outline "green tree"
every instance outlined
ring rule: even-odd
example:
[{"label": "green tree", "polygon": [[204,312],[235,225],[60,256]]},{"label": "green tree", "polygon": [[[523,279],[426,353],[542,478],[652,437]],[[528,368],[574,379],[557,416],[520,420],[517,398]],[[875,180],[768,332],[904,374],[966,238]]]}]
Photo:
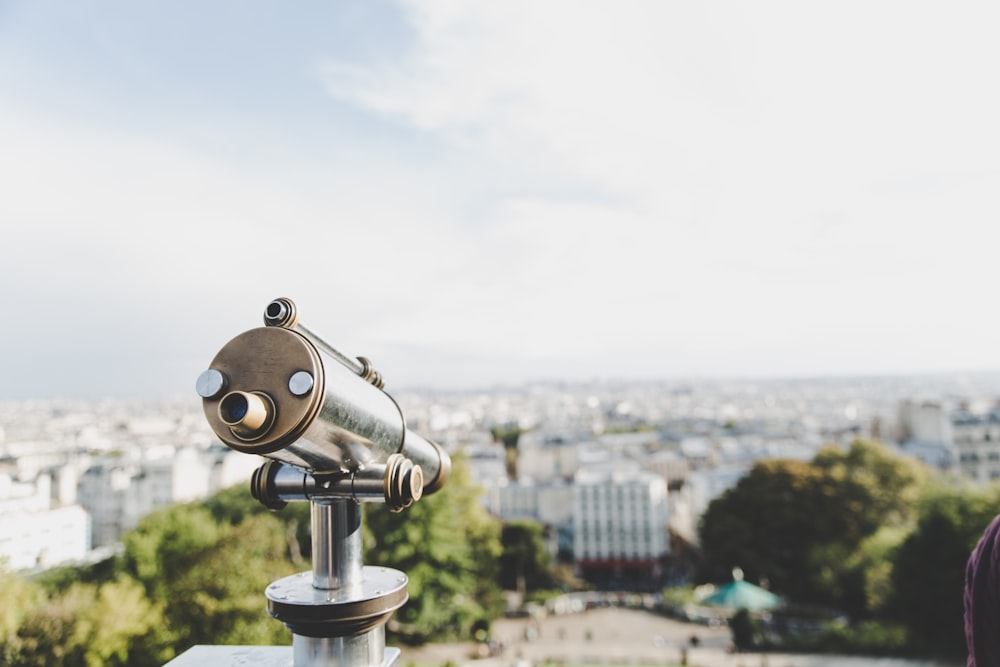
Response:
[{"label": "green tree", "polygon": [[3,603],[0,607],[0,664],[11,664],[19,643],[17,633],[29,616],[46,602],[42,587],[15,573],[0,571],[0,599]]},{"label": "green tree", "polygon": [[913,528],[907,525],[882,527],[872,535],[864,540],[844,564],[845,570],[854,581],[845,600],[845,609],[856,618],[884,616],[893,591],[893,564],[900,547]]},{"label": "green tree", "polygon": [[930,474],[926,466],[917,460],[896,454],[882,443],[858,439],[845,451],[835,446],[827,446],[819,451],[813,461],[813,465],[837,482],[839,508],[850,516],[850,520],[844,522],[842,539],[848,544],[856,545],[881,527],[906,525],[911,519],[918,500]]},{"label": "green tree", "polygon": [[81,565],[69,565],[52,568],[33,576],[32,581],[40,586],[50,598],[66,591],[72,585],[78,583],[87,583],[99,585],[116,581],[124,572],[124,565],[123,560],[120,556],[112,555],[98,562]]},{"label": "green tree", "polygon": [[500,558],[500,585],[507,590],[516,590],[522,593],[548,588],[553,585],[552,560],[544,542],[541,526],[537,522],[527,521],[511,521],[504,524],[501,533],[502,554]]},{"label": "green tree", "polygon": [[126,578],[99,586],[78,583],[29,614],[19,629],[14,649],[8,656],[9,664],[15,667],[95,667],[161,663],[170,655],[162,643],[160,610],[148,601],[140,584]]},{"label": "green tree", "polygon": [[[240,524],[249,517],[268,513],[267,509],[253,497],[246,485],[239,484],[222,490],[210,497],[198,503],[208,511],[215,521],[221,524],[233,526]],[[307,507],[306,503],[300,504]]]},{"label": "green tree", "polygon": [[292,502],[278,512],[269,510],[253,497],[244,484],[222,490],[202,503],[216,521],[225,526],[236,526],[250,517],[265,515],[277,518],[283,525],[291,559],[300,569],[308,569],[308,560],[311,550],[311,535],[310,504],[306,502]]},{"label": "green tree", "polygon": [[889,612],[908,628],[911,643],[922,652],[960,658],[965,655],[963,620],[964,571],[970,554],[1000,506],[1000,486],[985,489],[951,488],[938,486],[931,489],[919,505],[917,526],[899,548],[892,572],[892,592]]},{"label": "green tree", "polygon": [[266,614],[264,592],[271,581],[304,569],[291,560],[291,549],[286,527],[275,514],[251,511],[222,514],[225,521],[239,521],[236,525],[217,522],[211,512],[221,506],[233,508],[231,501],[241,502],[227,492],[221,502],[218,498],[208,503],[177,506],[151,514],[124,538],[126,570],[144,586],[151,601],[162,606],[166,629],[176,650],[181,651],[197,643],[287,644],[291,637],[286,628]]},{"label": "green tree", "polygon": [[152,513],[141,520],[137,527],[124,536],[125,556],[125,569],[130,575],[143,584],[149,597],[155,600],[164,600],[168,598],[172,584],[197,563],[208,549],[219,540],[223,530],[205,506],[196,503],[169,507]]},{"label": "green tree", "polygon": [[[8,660],[11,667],[81,667],[86,664],[78,642],[74,637],[74,621],[77,615],[93,601],[93,594],[88,587],[77,588],[71,587],[60,599],[47,603],[28,614],[23,620],[15,639],[8,648]],[[87,598],[82,605],[79,601],[85,594]]]},{"label": "green tree", "polygon": [[840,521],[834,509],[834,495],[827,485],[828,481],[818,469],[806,462],[778,460],[759,461],[738,484],[711,503],[703,516],[700,528],[706,579],[721,580],[737,566],[743,569],[749,580],[756,581],[766,578],[777,591],[798,599],[814,598],[811,552],[815,545],[828,542],[835,537]]},{"label": "green tree", "polygon": [[834,447],[823,448],[812,462],[773,460],[759,461],[738,484],[711,503],[700,524],[707,578],[720,579],[735,566],[742,567],[752,581],[766,578],[775,589],[799,602],[835,604],[860,614],[867,610],[866,578],[851,563],[861,563],[853,557],[865,540],[883,526],[902,526],[912,519],[912,506],[929,473],[920,465],[874,442],[856,441],[846,452]]},{"label": "green tree", "polygon": [[[151,514],[124,537],[125,555],[88,568],[60,568],[34,582],[0,572],[0,595],[5,602],[0,612],[0,664],[16,667],[78,667],[162,664],[195,643],[246,644],[277,644],[290,642],[291,632],[266,614],[264,592],[272,581],[308,568],[309,503],[294,503],[278,514],[263,510],[243,488],[229,489],[206,501],[168,508]],[[425,498],[403,513],[393,514],[383,508],[369,512],[368,563],[398,567],[409,576],[410,603],[396,615],[402,640],[421,641],[430,638],[469,637],[499,613],[501,599],[497,581],[500,548],[499,525],[479,505],[480,490],[471,484],[466,466],[456,459],[451,480],[441,491]]]},{"label": "green tree", "polygon": [[379,505],[367,505],[366,563],[401,569],[409,578],[409,602],[397,612],[389,627],[402,642],[421,643],[431,640],[470,639],[474,628],[490,622],[500,610],[500,593],[497,586],[497,563],[501,552],[499,524],[483,510],[478,501],[481,491],[471,484],[467,467],[460,458],[455,458],[449,482],[436,493],[425,497],[402,512],[394,513]]},{"label": "green tree", "polygon": [[274,580],[296,573],[300,568],[290,561],[283,525],[274,515],[255,514],[228,530],[209,548],[201,549],[196,561],[169,583],[169,604],[165,611],[165,617],[177,636],[176,642],[182,649],[197,644],[288,644],[292,635],[283,624],[267,615],[264,591]]},{"label": "green tree", "polygon": [[[879,575],[884,581],[887,570],[886,564],[867,559],[860,552],[864,545],[869,551],[888,550],[898,545],[905,531],[912,527],[917,501],[929,478],[930,472],[925,465],[914,459],[896,454],[883,444],[871,441],[857,440],[846,451],[834,446],[824,447],[815,458],[812,463],[829,478],[836,493],[835,509],[843,519],[833,540],[815,546],[810,562],[819,587],[827,593],[820,598],[837,606],[857,618],[869,616],[873,610],[870,603],[879,601],[870,597]],[[865,542],[884,528],[881,540]]]}]

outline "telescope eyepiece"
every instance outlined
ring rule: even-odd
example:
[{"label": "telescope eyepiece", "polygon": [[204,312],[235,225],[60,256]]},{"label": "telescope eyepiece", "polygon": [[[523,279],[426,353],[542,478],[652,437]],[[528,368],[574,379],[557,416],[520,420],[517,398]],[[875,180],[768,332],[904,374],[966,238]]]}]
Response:
[{"label": "telescope eyepiece", "polygon": [[220,413],[223,419],[227,424],[232,425],[240,422],[246,415],[249,409],[248,400],[240,393],[235,393],[227,396],[220,407]]},{"label": "telescope eyepiece", "polygon": [[274,419],[274,404],[267,395],[260,392],[254,392],[232,391],[224,396],[220,402],[218,409],[219,417],[224,424],[229,427],[235,436],[244,440],[253,440],[266,434]]}]

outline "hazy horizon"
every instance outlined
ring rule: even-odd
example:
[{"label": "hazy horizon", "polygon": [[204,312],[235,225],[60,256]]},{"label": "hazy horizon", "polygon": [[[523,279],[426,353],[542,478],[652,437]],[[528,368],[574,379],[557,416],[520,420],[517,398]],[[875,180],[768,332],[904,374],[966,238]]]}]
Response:
[{"label": "hazy horizon", "polygon": [[[709,390],[722,387],[734,388],[743,387],[766,388],[771,385],[842,385],[863,384],[870,393],[878,385],[897,386],[902,384],[915,388],[908,397],[915,400],[957,398],[1000,400],[1000,369],[928,373],[756,376],[616,377],[585,377],[575,378],[541,377],[514,382],[489,382],[462,384],[397,383],[390,380],[384,390],[396,397],[425,394],[455,395],[518,392],[544,388],[569,390],[594,389],[616,390],[661,387],[672,390],[680,389]],[[84,387],[78,392],[29,395],[0,395],[0,403],[99,402],[107,401],[128,403],[189,402],[197,408],[202,399],[196,394],[193,379],[189,388],[164,392],[149,392],[95,393],[91,387]]]}]

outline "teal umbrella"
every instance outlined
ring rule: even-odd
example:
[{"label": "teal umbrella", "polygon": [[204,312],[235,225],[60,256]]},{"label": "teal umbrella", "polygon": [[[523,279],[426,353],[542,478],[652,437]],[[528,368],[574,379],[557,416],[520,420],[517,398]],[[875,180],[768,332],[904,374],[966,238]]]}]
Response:
[{"label": "teal umbrella", "polygon": [[737,568],[734,572],[734,581],[722,587],[702,600],[704,604],[735,609],[745,609],[749,611],[757,611],[774,609],[782,606],[782,601],[780,597],[760,587],[743,580],[741,571]]}]

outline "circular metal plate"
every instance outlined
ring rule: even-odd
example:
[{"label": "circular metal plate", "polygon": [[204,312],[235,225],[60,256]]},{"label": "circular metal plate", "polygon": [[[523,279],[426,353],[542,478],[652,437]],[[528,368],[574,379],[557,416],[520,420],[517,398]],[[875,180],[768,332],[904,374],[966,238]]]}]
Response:
[{"label": "circular metal plate", "polygon": [[313,588],[313,572],[304,572],[275,581],[265,591],[268,602],[268,611],[274,617],[284,622],[301,634],[313,636],[339,636],[358,632],[385,622],[392,613],[408,601],[406,586],[409,581],[403,572],[386,567],[364,566],[363,571],[363,582],[360,588],[349,588],[328,590]]},{"label": "circular metal plate", "polygon": [[[321,359],[313,345],[298,333],[279,327],[261,327],[244,332],[225,345],[212,361],[210,369],[219,372],[226,380],[226,392],[238,391],[264,393],[274,404],[273,422],[266,432],[250,441],[235,434],[219,415],[219,404],[224,395],[203,399],[203,406],[206,418],[218,437],[229,447],[246,453],[263,454],[274,452],[295,441],[307,428],[319,410],[322,402],[324,377]],[[304,371],[315,377],[315,385],[302,395],[296,395],[289,389],[289,379]]]}]

